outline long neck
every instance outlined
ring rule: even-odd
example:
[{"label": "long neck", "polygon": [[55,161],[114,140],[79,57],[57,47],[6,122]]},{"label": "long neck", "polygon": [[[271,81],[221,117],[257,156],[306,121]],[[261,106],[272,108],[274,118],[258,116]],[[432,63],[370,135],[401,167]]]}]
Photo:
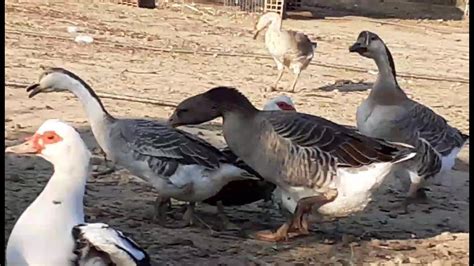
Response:
[{"label": "long neck", "polygon": [[102,121],[105,119],[111,118],[111,116],[105,109],[102,103],[91,87],[84,82],[81,82],[77,80],[73,80],[73,85],[70,90],[78,97],[82,104],[84,108],[91,123],[96,122]]},{"label": "long neck", "polygon": [[393,59],[389,50],[385,47],[387,53],[380,53],[375,56],[374,59],[378,69],[378,74],[377,79],[370,93],[369,97],[378,102],[379,103],[392,104],[403,100],[407,98],[406,94],[401,89],[398,84],[396,78],[396,74],[395,65]]},{"label": "long neck", "polygon": [[238,117],[242,119],[250,119],[260,111],[254,107],[247,98],[242,97],[239,101],[224,101],[220,102],[220,106],[219,109],[221,110],[223,119],[226,120],[226,118],[233,117]]},{"label": "long neck", "polygon": [[71,90],[79,99],[83,106],[87,115],[91,128],[96,139],[102,149],[108,150],[107,145],[108,141],[107,133],[107,129],[110,123],[114,121],[114,119],[105,109],[102,103],[98,97],[92,89],[85,82],[81,82],[77,80],[74,80]]},{"label": "long neck", "polygon": [[280,31],[282,26],[282,20],[279,18],[274,16],[270,18],[269,17],[268,24],[268,29],[271,30]]}]

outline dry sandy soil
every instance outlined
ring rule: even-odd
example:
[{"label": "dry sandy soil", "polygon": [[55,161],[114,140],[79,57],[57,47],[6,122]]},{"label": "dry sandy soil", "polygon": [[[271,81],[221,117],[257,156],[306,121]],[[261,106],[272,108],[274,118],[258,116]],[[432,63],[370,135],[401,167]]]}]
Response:
[{"label": "dry sandy soil", "polygon": [[[138,96],[172,104],[217,85],[232,85],[237,87],[259,106],[280,92],[263,94],[260,90],[272,84],[277,73],[273,61],[266,56],[263,40],[253,41],[251,35],[255,17],[212,6],[197,5],[198,12],[179,5],[147,10],[111,4],[83,4],[75,2],[50,5],[47,1],[31,1],[21,4],[10,1],[6,5],[6,114],[5,123],[6,144],[10,145],[35,131],[45,119],[60,118],[73,124],[79,129],[91,148],[97,147],[80,104],[71,94],[43,94],[29,100],[24,89],[27,84],[36,81],[40,73],[39,65],[64,67],[76,73],[101,93]],[[338,221],[314,225],[312,236],[281,244],[270,244],[252,240],[249,234],[259,229],[274,228],[285,219],[275,209],[270,216],[263,214],[257,204],[227,210],[229,217],[242,230],[220,231],[201,226],[183,229],[164,229],[150,221],[151,204],[157,194],[150,186],[134,179],[122,184],[122,177],[129,175],[125,170],[89,181],[87,188],[86,211],[88,220],[106,222],[128,233],[147,250],[157,264],[182,265],[212,265],[217,264],[242,265],[287,263],[320,264],[370,264],[429,263],[433,265],[468,264],[469,222],[469,184],[468,161],[469,147],[465,147],[451,175],[455,181],[452,189],[432,186],[429,195],[439,202],[438,206],[422,205],[411,206],[411,214],[403,214],[389,207],[391,203],[400,201],[402,197],[397,182],[381,189],[365,212]],[[355,110],[375,78],[373,62],[348,52],[348,48],[360,31],[366,29],[377,32],[390,47],[400,74],[399,83],[411,97],[431,107],[464,132],[469,133],[468,81],[468,21],[373,19],[361,17],[331,17],[331,10],[325,9],[326,19],[300,19],[308,14],[301,11],[299,19],[285,19],[284,27],[304,31],[319,44],[312,64],[303,73],[297,86],[300,92],[291,95],[300,111],[319,115],[341,123],[354,124]],[[6,218],[5,242],[16,219],[43,188],[52,171],[51,166],[41,158],[29,158],[5,155]],[[109,112],[119,117],[138,117],[165,118],[172,112],[172,107],[103,98]],[[217,126],[204,126],[192,129],[215,143],[223,143]],[[83,32],[94,37],[94,43],[87,45],[74,42],[75,35],[67,32],[67,27],[75,25]],[[215,226],[214,208],[200,206],[197,213],[208,223]],[[281,85],[287,88],[291,77],[286,74]]]}]

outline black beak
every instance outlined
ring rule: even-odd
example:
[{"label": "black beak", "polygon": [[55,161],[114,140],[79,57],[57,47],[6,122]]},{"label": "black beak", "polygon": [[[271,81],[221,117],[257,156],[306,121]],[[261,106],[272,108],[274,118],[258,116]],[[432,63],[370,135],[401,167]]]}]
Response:
[{"label": "black beak", "polygon": [[360,42],[356,42],[351,46],[349,48],[349,52],[352,52],[363,53],[367,51],[367,47],[365,43]]},{"label": "black beak", "polygon": [[31,92],[29,94],[29,98],[31,98],[40,93],[41,93],[42,89],[39,84],[35,83],[37,84],[33,84],[27,87],[26,90],[27,92]]},{"label": "black beak", "polygon": [[168,125],[174,128],[175,128],[181,125],[179,122],[179,120],[176,114],[176,112],[174,113],[169,117],[168,121]]}]

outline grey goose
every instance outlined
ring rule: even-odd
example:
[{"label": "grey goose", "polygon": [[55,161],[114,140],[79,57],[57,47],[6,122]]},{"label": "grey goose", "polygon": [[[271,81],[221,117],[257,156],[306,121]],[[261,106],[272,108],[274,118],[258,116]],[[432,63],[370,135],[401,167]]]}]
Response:
[{"label": "grey goose", "polygon": [[360,105],[357,109],[356,118],[358,130],[365,135],[408,144],[416,146],[418,151],[415,159],[399,165],[398,169],[394,170],[395,174],[408,187],[408,195],[402,205],[407,213],[407,206],[417,199],[426,198],[423,187],[427,180],[446,178],[446,171],[451,169],[454,165],[457,154],[468,140],[469,136],[450,126],[446,120],[428,107],[409,98],[398,84],[394,60],[388,48],[383,41],[377,34],[368,31],[364,31],[359,34],[356,42],[349,48],[350,52],[355,52],[363,56],[374,60],[378,69],[378,76],[369,95]]},{"label": "grey goose", "polygon": [[[206,204],[217,206],[220,210],[219,212],[223,213],[223,206],[237,206],[252,203],[263,199],[266,203],[274,197],[273,193],[276,187],[273,183],[262,180],[244,179],[246,180],[238,180],[232,181],[227,184],[214,196],[203,201]],[[280,95],[267,101],[264,105],[263,110],[295,111],[294,105],[290,97],[285,95]],[[256,176],[261,177],[254,170],[250,168],[227,147],[224,147],[221,151],[227,154],[228,158],[233,158],[234,163],[254,174]]]},{"label": "grey goose", "polygon": [[21,215],[16,222],[9,237],[6,250],[6,265],[48,265],[52,266],[95,265],[126,265],[147,266],[151,265],[149,255],[132,240],[119,231],[103,223],[84,223],[84,198],[86,182],[90,172],[90,162],[91,154],[77,131],[69,125],[57,119],[51,119],[44,122],[31,138],[23,143],[6,148],[6,152],[22,155],[33,155],[42,157],[54,165],[54,172],[43,190]]},{"label": "grey goose", "polygon": [[118,119],[109,114],[96,94],[88,84],[72,72],[61,68],[47,68],[41,75],[38,82],[28,87],[29,97],[33,97],[39,93],[69,91],[73,93],[81,102],[87,115],[93,133],[99,145],[113,163],[121,166],[126,169],[132,174],[152,184],[158,192],[155,209],[155,216],[161,224],[165,224],[164,216],[169,198],[173,198],[181,201],[190,202],[183,218],[187,224],[193,224],[193,211],[195,203],[208,199],[218,193],[222,187],[233,180],[246,179],[259,179],[233,163],[235,159],[229,157],[229,152],[225,153],[198,137],[181,130],[177,130],[167,125],[156,121],[141,119]]},{"label": "grey goose", "polygon": [[248,99],[234,88],[224,87],[216,87],[206,92],[189,98],[181,102],[169,119],[170,126],[177,126],[203,123],[218,117],[223,117],[223,134],[229,148],[248,165],[260,174],[264,179],[277,185],[281,191],[296,197],[298,202],[291,220],[281,226],[276,233],[262,232],[257,233],[257,238],[269,241],[280,241],[288,238],[289,234],[300,235],[309,233],[306,216],[313,209],[324,215],[343,217],[364,209],[370,200],[372,193],[382,182],[394,164],[410,159],[415,155],[411,146],[391,143],[365,136],[323,118],[298,112],[260,111],[254,107]]},{"label": "grey goose", "polygon": [[255,26],[255,30],[254,39],[256,39],[259,33],[266,28],[267,28],[265,35],[265,45],[268,51],[273,58],[277,66],[278,71],[278,75],[272,89],[276,90],[279,82],[283,75],[285,68],[288,68],[294,75],[294,79],[291,85],[291,92],[295,91],[296,84],[302,70],[306,69],[314,55],[314,51],[317,45],[316,43],[311,41],[304,33],[282,29],[282,20],[279,14],[272,12],[268,12],[261,16]]}]

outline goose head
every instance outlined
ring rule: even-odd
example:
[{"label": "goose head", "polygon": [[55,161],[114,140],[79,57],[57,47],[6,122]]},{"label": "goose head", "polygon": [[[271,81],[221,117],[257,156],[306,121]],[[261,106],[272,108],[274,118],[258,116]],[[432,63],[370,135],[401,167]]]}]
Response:
[{"label": "goose head", "polygon": [[382,39],[376,34],[372,32],[368,31],[362,31],[358,36],[357,41],[353,45],[349,47],[349,52],[356,52],[365,57],[374,59],[377,56],[381,54],[385,54],[387,49]]},{"label": "goose head", "polygon": [[90,158],[90,153],[78,132],[71,126],[57,119],[51,119],[44,122],[32,137],[27,138],[25,142],[14,146],[7,147],[4,152],[18,154],[32,154],[42,157],[55,165],[58,165],[65,161],[71,160],[79,155],[86,157],[86,159]]},{"label": "goose head", "polygon": [[397,74],[393,57],[390,51],[381,38],[376,34],[372,32],[366,31],[362,31],[359,35],[356,42],[351,46],[349,48],[349,52],[356,52],[361,55],[365,57],[373,59],[377,65],[379,69],[379,74],[380,72],[384,75],[393,76],[389,78],[398,86],[396,79]]},{"label": "goose head", "polygon": [[264,105],[263,110],[268,111],[275,111],[279,110],[284,111],[296,111],[294,104],[292,100],[289,96],[283,95],[278,96],[278,97],[271,99]]},{"label": "goose head", "polygon": [[261,31],[270,25],[270,24],[280,22],[281,25],[281,19],[279,14],[273,12],[269,12],[259,17],[259,18],[254,28],[255,32],[253,38],[254,39],[256,39]]},{"label": "goose head", "polygon": [[56,92],[67,91],[71,91],[79,87],[84,87],[88,88],[89,86],[75,74],[65,69],[61,68],[48,67],[43,70],[40,76],[38,82],[31,85],[26,88],[26,91],[29,92],[29,99],[40,93]]},{"label": "goose head", "polygon": [[221,116],[225,118],[226,114],[233,113],[238,113],[242,115],[248,115],[258,111],[244,95],[234,88],[228,87],[215,87],[204,93],[190,97],[179,103],[175,110],[168,120],[169,125],[175,127],[183,125],[191,125],[200,124],[214,119]]}]

